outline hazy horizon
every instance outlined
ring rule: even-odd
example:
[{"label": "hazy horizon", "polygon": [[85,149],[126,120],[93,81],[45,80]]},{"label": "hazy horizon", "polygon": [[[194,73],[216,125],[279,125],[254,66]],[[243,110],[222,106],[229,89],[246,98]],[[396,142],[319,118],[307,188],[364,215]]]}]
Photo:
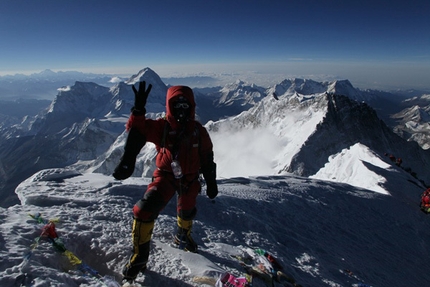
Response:
[{"label": "hazy horizon", "polygon": [[357,88],[392,89],[403,88],[428,89],[430,84],[430,2],[426,0],[397,1],[318,1],[314,0],[288,1],[239,0],[235,1],[200,1],[194,0],[183,2],[172,0],[150,1],[139,1],[135,0],[94,2],[81,0],[65,1],[46,0],[42,1],[0,1],[2,52],[0,75],[21,73],[26,74],[49,69],[56,71],[78,71],[96,73],[131,75],[145,67],[150,67],[162,77],[182,77],[200,75],[243,75],[254,82],[275,82],[283,78],[299,77],[320,80],[349,79]]}]

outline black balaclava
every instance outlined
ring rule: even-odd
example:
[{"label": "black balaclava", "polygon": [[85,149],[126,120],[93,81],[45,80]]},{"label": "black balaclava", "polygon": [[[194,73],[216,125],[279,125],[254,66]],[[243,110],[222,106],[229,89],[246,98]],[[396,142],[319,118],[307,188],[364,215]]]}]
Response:
[{"label": "black balaclava", "polygon": [[190,116],[191,105],[190,104],[185,97],[181,96],[176,100],[174,101],[173,106],[173,115],[176,121],[180,123],[184,123],[188,121]]}]

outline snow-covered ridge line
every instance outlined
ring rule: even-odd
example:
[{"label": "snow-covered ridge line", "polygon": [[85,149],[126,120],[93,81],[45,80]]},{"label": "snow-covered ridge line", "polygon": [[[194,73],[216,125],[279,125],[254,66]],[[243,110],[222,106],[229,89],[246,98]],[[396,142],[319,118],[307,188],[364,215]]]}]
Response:
[{"label": "snow-covered ridge line", "polygon": [[[151,286],[206,287],[193,282],[193,278],[200,275],[216,277],[225,269],[243,275],[244,269],[230,255],[235,253],[240,246],[258,247],[269,251],[281,262],[285,272],[291,275],[303,286],[358,286],[359,282],[373,286],[404,286],[404,282],[416,286],[424,286],[430,278],[422,269],[428,257],[429,243],[424,239],[430,236],[430,224],[426,217],[411,200],[421,193],[422,189],[401,175],[394,175],[399,191],[388,196],[345,184],[289,175],[277,176],[237,177],[218,181],[220,193],[213,203],[204,195],[198,197],[198,210],[193,229],[193,235],[201,250],[200,254],[189,254],[169,247],[176,222],[176,201],[172,200],[156,221],[147,275],[145,282]],[[20,185],[17,191],[27,204],[2,209],[0,228],[2,236],[0,243],[0,286],[13,286],[18,282],[28,286],[103,286],[90,277],[84,276],[63,256],[52,247],[51,243],[42,239],[27,265],[22,269],[23,256],[43,228],[27,215],[40,212],[44,218],[58,218],[57,231],[65,246],[87,264],[102,274],[119,280],[122,266],[128,258],[131,228],[131,208],[142,194],[151,178],[131,178],[121,182],[100,174],[80,174],[69,169],[52,169],[38,172]]]}]

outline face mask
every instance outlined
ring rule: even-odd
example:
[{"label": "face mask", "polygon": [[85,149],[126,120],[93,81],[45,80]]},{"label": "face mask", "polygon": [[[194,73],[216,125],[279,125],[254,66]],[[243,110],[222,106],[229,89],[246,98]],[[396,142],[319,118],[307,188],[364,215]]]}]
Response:
[{"label": "face mask", "polygon": [[190,113],[190,104],[185,100],[179,100],[173,104],[173,115],[176,120],[177,121],[181,123],[185,122],[189,119]]}]

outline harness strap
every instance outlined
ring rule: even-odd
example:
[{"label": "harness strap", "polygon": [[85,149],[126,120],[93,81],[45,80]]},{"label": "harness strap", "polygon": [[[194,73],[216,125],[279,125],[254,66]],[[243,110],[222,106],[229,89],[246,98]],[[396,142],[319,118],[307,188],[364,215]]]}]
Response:
[{"label": "harness strap", "polygon": [[[164,148],[166,143],[166,139],[170,125],[167,120],[166,120],[163,131],[163,133],[160,145],[161,148]],[[197,136],[198,140],[198,152],[200,158],[201,156],[201,144],[200,129],[197,122],[196,124],[195,122],[195,135]]]}]

